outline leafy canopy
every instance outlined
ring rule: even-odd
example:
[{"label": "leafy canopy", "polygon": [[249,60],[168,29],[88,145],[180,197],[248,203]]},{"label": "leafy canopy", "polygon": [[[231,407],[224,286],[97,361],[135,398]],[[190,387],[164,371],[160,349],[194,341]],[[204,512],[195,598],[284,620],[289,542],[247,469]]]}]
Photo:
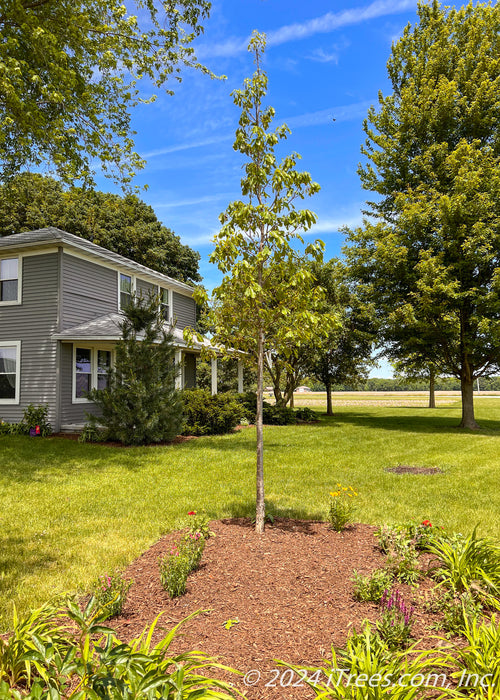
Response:
[{"label": "leafy canopy", "polygon": [[50,163],[63,181],[72,182],[77,179],[93,183],[94,159],[98,159],[105,174],[126,185],[144,162],[135,152],[130,120],[130,108],[140,102],[152,101],[155,96],[140,97],[139,82],[161,90],[172,76],[178,79],[181,66],[199,67],[190,44],[202,30],[201,22],[209,15],[209,0],[134,0],[127,6],[136,10],[136,15],[118,0],[4,0],[0,10],[0,178],[7,178],[24,167]]},{"label": "leafy canopy", "polygon": [[186,282],[197,282],[201,280],[198,270],[199,254],[186,245],[182,244],[178,236],[158,220],[152,208],[135,195],[122,196],[74,187],[66,189],[54,179],[31,173],[22,173],[0,187],[0,236],[53,226],[84,238],[162,273]]},{"label": "leafy canopy", "polygon": [[406,28],[402,37],[394,46],[387,66],[393,94],[379,97],[379,108],[371,108],[364,126],[367,137],[363,151],[368,161],[360,170],[362,185],[377,195],[376,201],[370,202],[368,212],[373,218],[351,235],[347,256],[366,296],[377,307],[381,335],[389,355],[398,362],[416,356],[461,379],[464,409],[463,424],[473,428],[472,385],[474,378],[495,373],[500,365],[500,166],[500,5],[469,4],[459,10],[440,7],[437,1],[418,5],[419,23]]}]

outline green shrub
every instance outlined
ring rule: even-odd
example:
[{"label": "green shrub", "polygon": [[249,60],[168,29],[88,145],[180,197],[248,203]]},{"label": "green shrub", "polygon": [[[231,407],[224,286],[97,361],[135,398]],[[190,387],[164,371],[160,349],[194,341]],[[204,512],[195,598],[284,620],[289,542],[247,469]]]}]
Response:
[{"label": "green shrub", "polygon": [[100,575],[92,586],[91,591],[96,601],[97,608],[100,612],[104,613],[106,617],[111,617],[120,614],[128,592],[132,584],[132,580],[126,580],[118,573]]},{"label": "green shrub", "polygon": [[98,428],[97,426],[90,423],[86,423],[84,427],[79,436],[78,441],[81,443],[97,443],[104,442],[105,438],[106,432]]},{"label": "green shrub", "polygon": [[263,406],[263,423],[267,425],[292,425],[296,423],[296,419],[294,410],[288,407],[272,405],[264,401]]},{"label": "green shrub", "polygon": [[370,575],[366,576],[362,576],[356,571],[353,572],[354,596],[357,600],[367,602],[369,601],[379,603],[385,590],[390,588],[393,580],[390,572],[384,569],[377,569]]},{"label": "green shrub", "polygon": [[188,574],[197,568],[200,562],[205,546],[205,538],[199,533],[189,533],[170,548],[170,553],[159,559],[160,579],[163,587],[168,593],[171,598],[175,598],[184,594],[186,590]]},{"label": "green shrub", "polygon": [[41,437],[46,437],[52,433],[52,427],[48,419],[48,404],[38,405],[29,404],[25,410],[23,416],[21,423],[19,425],[19,432],[29,435],[30,429],[34,429],[39,425]]},{"label": "green shrub", "polygon": [[411,531],[406,525],[396,526],[391,526],[383,525],[375,533],[379,541],[380,549],[387,554],[387,558],[385,568],[395,578],[405,583],[412,585],[418,581],[421,575],[416,546],[417,541]]},{"label": "green shrub", "polygon": [[13,435],[22,434],[23,432],[21,424],[17,423],[11,423],[4,421],[0,421],[0,435]]},{"label": "green shrub", "polygon": [[318,422],[318,417],[317,413],[308,407],[302,407],[295,410],[295,416],[297,420],[307,422]]},{"label": "green shrub", "polygon": [[483,607],[471,590],[458,594],[446,589],[443,595],[433,602],[429,609],[443,613],[443,619],[442,624],[438,627],[443,629],[450,635],[462,635],[466,629],[467,625],[480,618],[483,612]]},{"label": "green shrub", "polygon": [[188,389],[183,392],[183,407],[185,418],[185,424],[183,434],[199,436],[221,434],[231,432],[245,415],[242,405],[236,400],[234,394],[228,392],[212,395],[205,389]]}]

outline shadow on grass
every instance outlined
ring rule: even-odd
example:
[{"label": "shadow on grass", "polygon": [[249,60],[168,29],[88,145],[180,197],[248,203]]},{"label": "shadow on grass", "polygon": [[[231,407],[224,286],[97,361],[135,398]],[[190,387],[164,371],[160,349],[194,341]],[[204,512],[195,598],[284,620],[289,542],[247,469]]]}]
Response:
[{"label": "shadow on grass", "polygon": [[[324,512],[320,511],[313,512],[296,506],[288,507],[280,507],[271,499],[266,499],[266,516],[271,516],[275,520],[297,520],[309,522],[320,521],[324,520]],[[253,527],[255,516],[256,505],[254,500],[247,499],[246,501],[235,501],[225,505],[224,510],[229,510],[230,514],[230,519],[234,520],[239,519],[246,519],[241,523],[242,527]],[[294,525],[286,522],[275,522],[274,527],[281,529],[290,529]],[[309,523],[306,528],[309,528]]]},{"label": "shadow on grass", "polygon": [[375,415],[369,412],[357,411],[344,411],[330,416],[323,415],[319,426],[324,427],[340,427],[345,424],[380,430],[386,430],[405,431],[413,433],[422,433],[437,434],[441,433],[454,434],[466,434],[477,435],[496,434],[500,433],[500,420],[484,419],[478,418],[481,430],[475,431],[459,427],[459,418],[454,416],[426,415],[414,415],[410,416],[398,415]]}]

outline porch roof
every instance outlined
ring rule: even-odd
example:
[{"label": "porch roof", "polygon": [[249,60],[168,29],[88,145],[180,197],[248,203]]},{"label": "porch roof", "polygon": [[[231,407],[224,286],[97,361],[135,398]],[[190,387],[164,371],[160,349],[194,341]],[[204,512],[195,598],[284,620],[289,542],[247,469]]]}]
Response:
[{"label": "porch roof", "polygon": [[[52,340],[59,340],[69,342],[73,341],[116,342],[122,338],[121,324],[125,318],[123,314],[118,312],[113,312],[96,318],[81,324],[74,326],[63,331],[52,335]],[[202,344],[198,340],[193,341],[193,345],[188,345],[184,338],[182,330],[168,324],[164,324],[165,332],[171,331],[173,336],[174,346],[181,348],[188,348],[195,351],[200,350],[202,347],[211,348],[210,341],[206,338]],[[139,333],[137,337],[141,340],[144,338],[144,334]]]}]

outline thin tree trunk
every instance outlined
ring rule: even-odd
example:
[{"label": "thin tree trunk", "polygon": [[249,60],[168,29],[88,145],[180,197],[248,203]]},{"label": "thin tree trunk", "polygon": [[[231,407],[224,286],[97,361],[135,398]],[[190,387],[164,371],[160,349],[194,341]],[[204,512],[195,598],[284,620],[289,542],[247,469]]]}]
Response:
[{"label": "thin tree trunk", "polygon": [[475,420],[474,411],[474,399],[473,395],[474,391],[472,377],[462,376],[461,381],[462,407],[462,419],[459,427],[466,428],[473,430],[477,430],[481,428]]},{"label": "thin tree trunk", "polygon": [[431,368],[429,378],[429,408],[436,408],[435,397],[435,372],[434,368]]},{"label": "thin tree trunk", "polygon": [[292,391],[290,396],[290,400],[289,402],[290,408],[294,409],[294,392]]},{"label": "thin tree trunk", "polygon": [[258,355],[257,376],[257,405],[256,420],[257,458],[256,481],[256,524],[255,528],[257,533],[263,533],[265,526],[265,508],[264,485],[263,456],[263,386],[264,364],[264,337],[262,329],[258,330],[258,346],[257,351]]},{"label": "thin tree trunk", "polygon": [[326,383],[327,403],[327,414],[328,416],[332,416],[333,414],[332,397],[331,385],[330,383]]}]

